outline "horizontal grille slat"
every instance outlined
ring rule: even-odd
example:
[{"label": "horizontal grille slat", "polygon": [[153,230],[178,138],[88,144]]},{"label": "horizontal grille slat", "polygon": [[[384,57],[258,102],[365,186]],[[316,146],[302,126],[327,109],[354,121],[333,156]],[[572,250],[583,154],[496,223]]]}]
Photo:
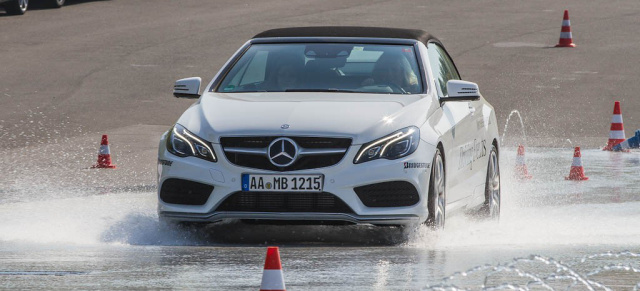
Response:
[{"label": "horizontal grille slat", "polygon": [[310,192],[235,192],[224,200],[216,210],[217,211],[263,212],[310,212],[333,213],[354,213],[341,199],[330,193],[324,192],[320,193]]},{"label": "horizontal grille slat", "polygon": [[266,149],[273,141],[282,136],[251,136],[249,137],[221,137],[220,142],[223,148],[226,158],[233,164],[244,167],[251,168],[274,171],[291,171],[320,168],[334,165],[340,162],[345,155],[352,142],[350,138],[307,137],[298,137],[284,136],[295,141],[299,148],[304,150],[313,152],[315,150],[328,149],[345,150],[338,153],[333,152],[305,155],[301,155],[296,162],[286,167],[278,167],[271,163],[267,157],[256,152],[252,153],[249,151],[253,149],[257,150]]},{"label": "horizontal grille slat", "polygon": [[220,141],[223,147],[253,148],[266,148],[271,142],[278,137],[221,137]]}]

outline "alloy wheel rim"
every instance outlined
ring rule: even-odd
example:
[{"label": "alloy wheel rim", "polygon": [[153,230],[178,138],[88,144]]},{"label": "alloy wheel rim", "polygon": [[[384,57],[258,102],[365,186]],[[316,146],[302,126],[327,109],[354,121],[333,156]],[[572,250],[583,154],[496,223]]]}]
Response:
[{"label": "alloy wheel rim", "polygon": [[489,209],[491,218],[498,218],[500,214],[500,205],[501,201],[500,192],[500,177],[498,165],[497,156],[495,152],[492,152],[490,158],[489,162],[490,178]]},{"label": "alloy wheel rim", "polygon": [[435,189],[434,202],[435,207],[434,220],[435,227],[440,228],[444,227],[445,215],[445,198],[444,175],[444,169],[442,160],[440,156],[438,155],[435,162],[434,169],[434,184]]}]

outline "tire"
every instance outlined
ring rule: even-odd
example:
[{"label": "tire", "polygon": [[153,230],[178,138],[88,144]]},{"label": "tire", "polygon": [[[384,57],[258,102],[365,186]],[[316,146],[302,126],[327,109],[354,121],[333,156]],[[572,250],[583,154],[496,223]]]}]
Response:
[{"label": "tire", "polygon": [[479,210],[478,215],[481,218],[494,220],[498,221],[500,216],[501,200],[500,177],[498,153],[494,144],[492,147],[489,156],[489,161],[487,167],[487,174],[485,188],[485,202]]},{"label": "tire", "polygon": [[25,14],[28,8],[28,0],[15,0],[5,4],[5,8],[7,13],[11,15],[21,15]]},{"label": "tire", "polygon": [[49,6],[52,8],[60,8],[64,5],[65,1],[66,0],[48,0],[49,2]]},{"label": "tire", "polygon": [[444,160],[440,149],[437,149],[433,161],[431,169],[431,174],[429,186],[428,203],[428,209],[429,213],[426,221],[426,225],[433,229],[443,229],[445,224],[446,212],[446,193]]}]

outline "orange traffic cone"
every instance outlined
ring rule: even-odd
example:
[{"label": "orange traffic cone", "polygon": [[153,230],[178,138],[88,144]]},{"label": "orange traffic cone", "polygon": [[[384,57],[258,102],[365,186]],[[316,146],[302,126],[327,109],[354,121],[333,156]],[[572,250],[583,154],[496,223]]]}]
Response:
[{"label": "orange traffic cone", "polygon": [[267,252],[261,284],[260,291],[285,291],[285,285],[284,281],[282,268],[280,259],[278,247],[268,247]]},{"label": "orange traffic cone", "polygon": [[98,156],[97,164],[91,167],[94,168],[112,168],[110,169],[116,168],[116,165],[112,164],[110,153],[110,151],[108,141],[108,136],[106,135],[102,135],[101,145],[100,148]]},{"label": "orange traffic cone", "polygon": [[613,147],[617,145],[626,140],[625,135],[623,124],[623,119],[621,113],[620,101],[615,101],[613,114],[611,124],[608,143],[603,150],[608,151],[613,150]]},{"label": "orange traffic cone", "polygon": [[564,178],[566,179],[564,180],[575,180],[577,181],[588,180],[589,178],[585,176],[584,171],[583,164],[582,166],[580,147],[575,147],[573,160],[569,176]]},{"label": "orange traffic cone", "polygon": [[565,10],[562,25],[560,37],[559,42],[556,46],[557,47],[576,47],[572,40],[572,36],[569,17],[568,10]]},{"label": "orange traffic cone", "polygon": [[528,173],[528,171],[525,160],[525,149],[523,145],[519,145],[518,147],[516,161],[515,174],[517,178],[523,180],[532,178],[532,175]]}]

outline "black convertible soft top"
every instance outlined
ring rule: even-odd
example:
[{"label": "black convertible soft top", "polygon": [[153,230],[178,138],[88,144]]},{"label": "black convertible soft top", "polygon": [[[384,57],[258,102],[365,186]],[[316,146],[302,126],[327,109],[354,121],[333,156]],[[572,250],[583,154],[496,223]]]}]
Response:
[{"label": "black convertible soft top", "polygon": [[273,29],[262,32],[254,36],[254,38],[289,37],[350,37],[373,38],[384,38],[413,39],[421,42],[426,45],[429,40],[438,40],[428,33],[422,30],[414,29],[388,28],[382,27],[369,27],[347,26],[318,26],[316,27],[297,27]]}]

